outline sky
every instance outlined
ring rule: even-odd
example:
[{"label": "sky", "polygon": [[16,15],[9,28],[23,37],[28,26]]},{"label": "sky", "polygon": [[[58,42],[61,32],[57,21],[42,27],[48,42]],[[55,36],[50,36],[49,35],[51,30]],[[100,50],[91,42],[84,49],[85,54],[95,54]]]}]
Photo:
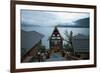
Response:
[{"label": "sky", "polygon": [[61,12],[57,11],[58,12],[52,11],[41,11],[37,10],[39,11],[33,10],[23,10],[22,8],[21,13],[21,24],[24,26],[28,26],[26,25],[31,26],[37,25],[42,26],[55,26],[59,24],[62,25],[63,23],[67,23],[67,25],[76,25],[75,22],[77,20],[87,18],[89,17],[89,13],[75,12],[69,12],[65,11],[67,12],[63,12],[59,11]]}]

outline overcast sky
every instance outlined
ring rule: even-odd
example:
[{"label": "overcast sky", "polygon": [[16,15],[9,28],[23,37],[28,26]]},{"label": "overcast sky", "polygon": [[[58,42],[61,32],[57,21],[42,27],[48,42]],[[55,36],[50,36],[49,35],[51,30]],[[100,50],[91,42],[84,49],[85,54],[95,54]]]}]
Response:
[{"label": "overcast sky", "polygon": [[23,26],[24,24],[27,25],[34,25],[49,26],[53,26],[64,23],[70,23],[66,25],[75,25],[74,21],[85,18],[89,17],[89,13],[82,13],[76,12],[78,13],[74,12],[61,12],[47,11],[42,11],[28,10],[21,10],[21,22]]}]

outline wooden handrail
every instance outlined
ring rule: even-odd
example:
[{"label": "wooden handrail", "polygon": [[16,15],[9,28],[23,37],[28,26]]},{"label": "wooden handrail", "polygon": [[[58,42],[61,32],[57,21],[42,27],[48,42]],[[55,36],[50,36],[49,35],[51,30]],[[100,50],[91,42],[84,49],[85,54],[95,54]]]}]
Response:
[{"label": "wooden handrail", "polygon": [[74,56],[68,55],[70,57],[75,60],[80,60],[82,59]]}]

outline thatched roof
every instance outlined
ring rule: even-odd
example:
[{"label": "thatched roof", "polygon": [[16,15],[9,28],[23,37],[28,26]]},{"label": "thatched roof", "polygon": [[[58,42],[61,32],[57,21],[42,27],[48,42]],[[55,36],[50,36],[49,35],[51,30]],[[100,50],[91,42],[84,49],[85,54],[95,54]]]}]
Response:
[{"label": "thatched roof", "polygon": [[74,36],[72,40],[73,46],[75,52],[89,52],[89,36],[81,35],[83,34],[79,34],[75,36]]},{"label": "thatched roof", "polygon": [[21,30],[21,50],[23,54],[27,52],[28,51],[38,43],[44,36],[44,35],[39,33],[35,31],[25,31]]}]

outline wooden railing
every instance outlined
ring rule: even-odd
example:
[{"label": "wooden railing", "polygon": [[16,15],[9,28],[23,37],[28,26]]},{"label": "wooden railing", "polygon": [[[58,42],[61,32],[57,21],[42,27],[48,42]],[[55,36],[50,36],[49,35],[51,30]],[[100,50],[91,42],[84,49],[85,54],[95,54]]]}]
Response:
[{"label": "wooden railing", "polygon": [[73,60],[81,60],[81,58],[74,56],[68,55],[68,57],[69,57]]}]

